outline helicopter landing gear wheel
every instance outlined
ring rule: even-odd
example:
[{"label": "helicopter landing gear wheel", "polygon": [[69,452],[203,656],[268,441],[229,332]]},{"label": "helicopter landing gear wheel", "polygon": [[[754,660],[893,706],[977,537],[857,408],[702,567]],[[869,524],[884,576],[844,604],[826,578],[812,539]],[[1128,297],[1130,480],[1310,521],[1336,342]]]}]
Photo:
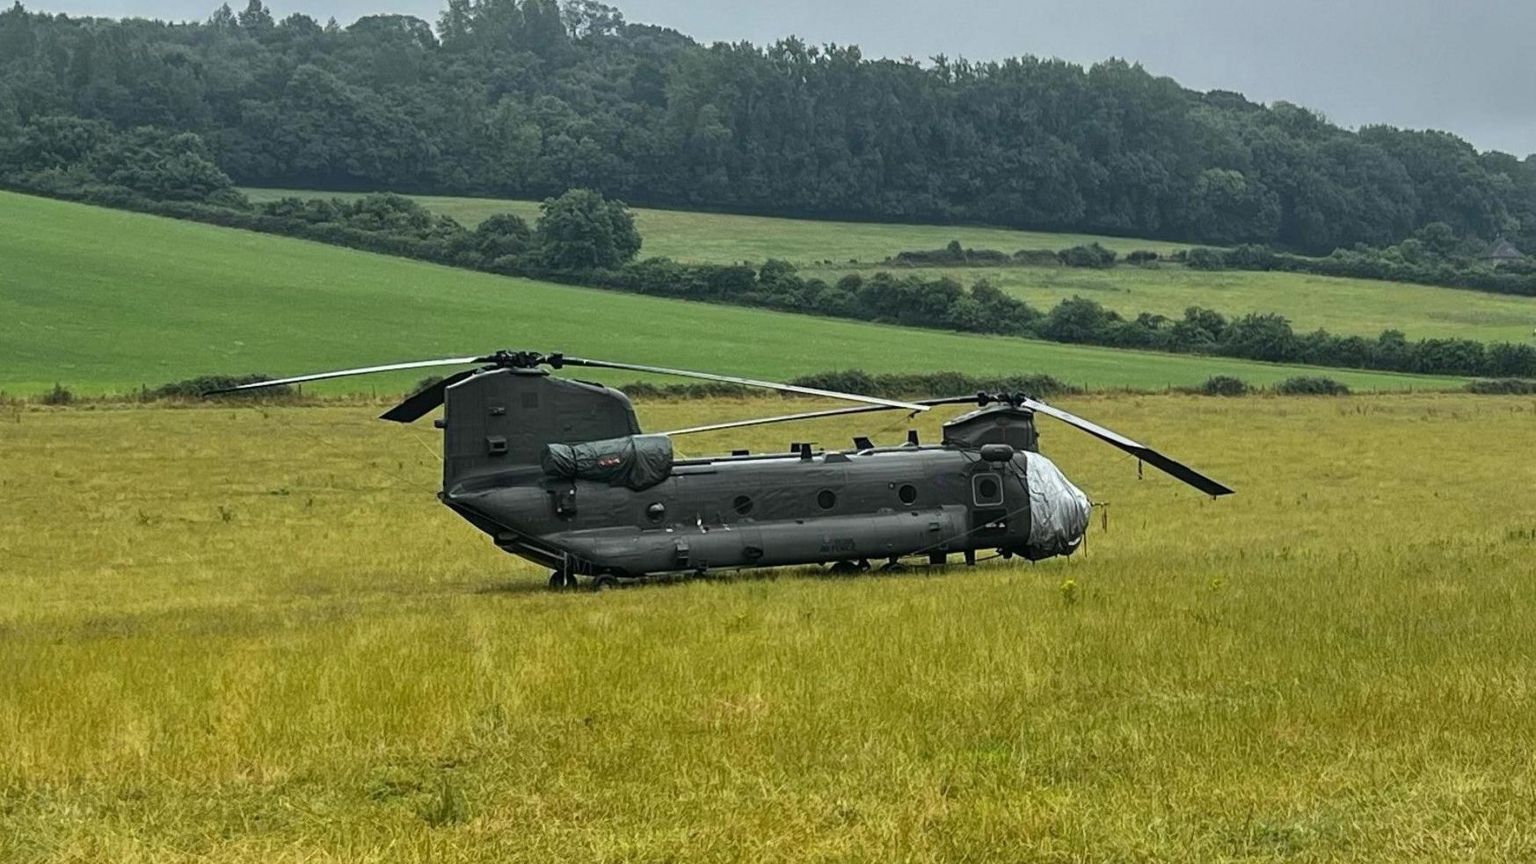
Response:
[{"label": "helicopter landing gear wheel", "polygon": [[904,572],[909,568],[898,559],[892,558],[879,569],[883,573],[899,573]]},{"label": "helicopter landing gear wheel", "polygon": [[858,563],[844,560],[836,562],[831,565],[828,572],[833,575],[838,575],[845,576],[858,574],[867,568],[861,568]]},{"label": "helicopter landing gear wheel", "polygon": [[619,583],[617,578],[610,574],[601,574],[594,579],[592,585],[593,592],[603,592],[618,587]]},{"label": "helicopter landing gear wheel", "polygon": [[575,589],[578,585],[577,575],[559,570],[555,570],[551,574],[548,581],[549,588],[555,591]]}]

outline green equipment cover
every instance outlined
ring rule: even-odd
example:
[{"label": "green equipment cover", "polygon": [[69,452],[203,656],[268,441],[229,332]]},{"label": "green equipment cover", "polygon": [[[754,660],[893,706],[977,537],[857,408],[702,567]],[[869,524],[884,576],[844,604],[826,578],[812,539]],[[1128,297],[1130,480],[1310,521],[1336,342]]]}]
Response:
[{"label": "green equipment cover", "polygon": [[557,477],[589,480],[624,486],[639,491],[655,485],[670,476],[674,455],[670,439],[663,435],[637,435],[570,445],[555,443],[547,444],[541,462],[545,474]]}]

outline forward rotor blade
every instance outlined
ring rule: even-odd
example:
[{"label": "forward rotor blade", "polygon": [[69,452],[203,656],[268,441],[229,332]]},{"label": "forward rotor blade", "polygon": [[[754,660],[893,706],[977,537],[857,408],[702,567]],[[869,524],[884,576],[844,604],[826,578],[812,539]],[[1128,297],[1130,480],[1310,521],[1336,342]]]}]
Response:
[{"label": "forward rotor blade", "polygon": [[1147,446],[1068,412],[1030,398],[1023,398],[1018,402],[1021,407],[1052,417],[1089,434],[1127,453],[1212,496],[1233,494],[1234,490]]},{"label": "forward rotor blade", "polygon": [[206,391],[203,395],[213,395],[223,393],[266,388],[368,374],[445,366],[464,365],[481,362],[483,358],[475,357],[464,357],[417,361],[315,373]]},{"label": "forward rotor blade", "polygon": [[789,384],[670,368],[562,356],[557,358],[551,358],[551,364],[558,368],[562,365],[615,369],[708,380],[793,393],[839,399],[919,412],[928,410],[927,406],[920,404],[820,389]]},{"label": "forward rotor blade", "polygon": [[472,369],[455,373],[413,394],[380,416],[380,419],[407,424],[416,421],[444,403],[446,390],[450,387],[477,374],[479,370]]},{"label": "forward rotor blade", "polygon": [[[852,407],[748,419],[688,428],[661,433],[670,436],[684,435],[763,425],[840,416],[896,410],[894,406],[878,405],[862,405]],[[975,403],[979,398],[974,395],[961,397],[948,397],[940,399],[917,400],[914,404],[932,407],[943,405]]]}]

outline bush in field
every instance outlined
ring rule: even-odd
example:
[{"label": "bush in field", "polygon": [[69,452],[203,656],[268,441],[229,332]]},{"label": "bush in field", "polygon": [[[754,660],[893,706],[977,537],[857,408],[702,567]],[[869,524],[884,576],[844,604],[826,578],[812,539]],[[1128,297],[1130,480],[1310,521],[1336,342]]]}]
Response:
[{"label": "bush in field", "polygon": [[1229,397],[1242,396],[1251,392],[1251,387],[1245,381],[1231,376],[1219,375],[1208,378],[1200,387],[1198,391],[1204,395]]},{"label": "bush in field", "polygon": [[1275,393],[1285,395],[1347,395],[1351,392],[1348,387],[1342,383],[1330,378],[1319,376],[1297,376],[1285,380],[1276,384],[1271,388]]},{"label": "bush in field", "polygon": [[74,394],[69,389],[65,388],[62,384],[56,383],[52,389],[46,392],[40,397],[40,401],[46,405],[67,405],[72,404],[75,400]]},{"label": "bush in field", "polygon": [[1060,251],[1058,255],[1062,263],[1068,266],[1089,268],[1104,269],[1112,267],[1116,259],[1116,253],[1095,242],[1090,244],[1076,246]]},{"label": "bush in field", "polygon": [[[151,399],[200,399],[210,391],[224,389],[271,380],[271,376],[260,374],[249,374],[244,376],[212,375],[200,376],[160,385],[147,391],[145,397]],[[285,385],[277,387],[231,393],[219,394],[216,398],[258,398],[270,400],[290,398],[297,394],[293,387]]]},{"label": "bush in field", "polygon": [[1504,379],[1479,379],[1468,382],[1465,386],[1466,392],[1488,395],[1536,395],[1536,380],[1508,378]]}]

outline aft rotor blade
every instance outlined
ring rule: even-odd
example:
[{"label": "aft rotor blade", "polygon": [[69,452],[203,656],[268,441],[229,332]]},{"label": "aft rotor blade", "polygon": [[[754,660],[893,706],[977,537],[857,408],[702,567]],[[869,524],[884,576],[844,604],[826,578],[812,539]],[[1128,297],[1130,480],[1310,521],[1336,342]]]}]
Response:
[{"label": "aft rotor blade", "polygon": [[450,387],[477,374],[479,370],[470,369],[462,371],[449,376],[413,394],[380,416],[380,419],[409,424],[419,419],[444,403],[446,390]]},{"label": "aft rotor blade", "polygon": [[564,356],[550,358],[551,364],[558,368],[562,365],[615,369],[708,380],[793,393],[846,400],[919,412],[929,410],[925,405],[796,385],[694,371]]},{"label": "aft rotor blade", "polygon": [[[687,428],[661,433],[670,436],[683,435],[797,421],[896,410],[894,406],[878,405],[863,405],[851,407],[749,419]],[[950,397],[939,399],[917,400],[914,404],[932,407],[951,404],[964,404],[975,403],[979,398],[974,395],[960,397]]]},{"label": "aft rotor blade", "polygon": [[464,365],[481,362],[483,358],[475,357],[463,357],[416,361],[315,373],[206,391],[203,395],[213,395],[223,393],[266,388],[368,374],[447,366]]},{"label": "aft rotor blade", "polygon": [[1053,417],[1093,436],[1125,452],[1212,496],[1233,494],[1234,490],[1143,444],[1063,410],[1033,399],[1024,398],[1019,401],[1020,407]]}]

